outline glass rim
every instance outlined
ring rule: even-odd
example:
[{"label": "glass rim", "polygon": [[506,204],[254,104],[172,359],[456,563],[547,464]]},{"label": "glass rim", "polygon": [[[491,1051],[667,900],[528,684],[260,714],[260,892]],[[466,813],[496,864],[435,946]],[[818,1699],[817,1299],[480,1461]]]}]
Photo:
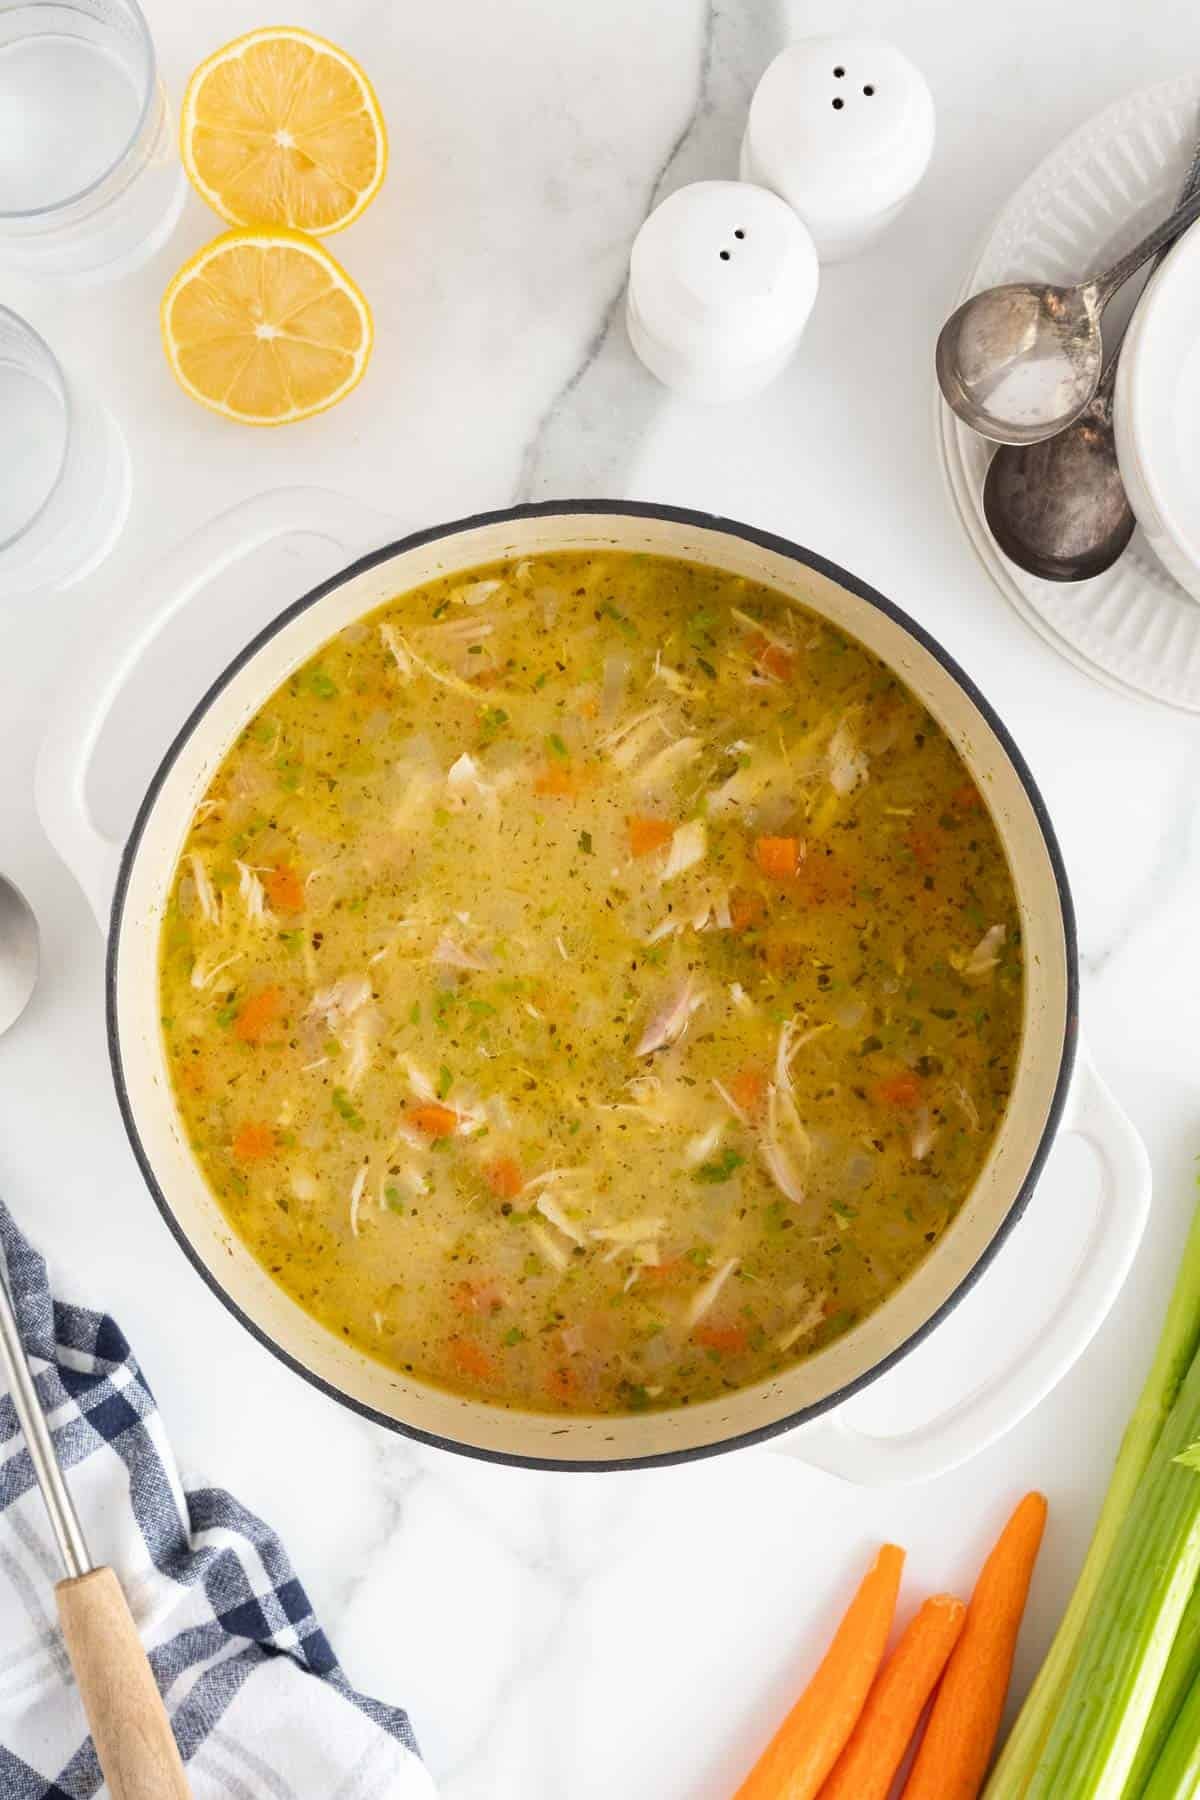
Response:
[{"label": "glass rim", "polygon": [[[92,181],[47,205],[30,208],[8,209],[0,206],[0,223],[7,222],[49,220],[91,196],[104,185],[128,158],[144,132],[158,89],[157,64],[153,40],[145,17],[137,0],[119,0],[133,22],[146,57],[146,83],[135,125],[117,155]],[[73,5],[73,0],[0,0],[0,12],[15,12],[22,7],[35,12],[54,4],[65,11],[85,9]]]},{"label": "glass rim", "polygon": [[8,537],[0,539],[0,554],[19,544],[42,518],[62,486],[67,465],[74,424],[74,409],[70,389],[61,364],[50,346],[37,330],[11,308],[0,304],[0,319],[9,321],[45,355],[54,374],[63,411],[63,429],[60,455],[53,477],[37,505]]}]

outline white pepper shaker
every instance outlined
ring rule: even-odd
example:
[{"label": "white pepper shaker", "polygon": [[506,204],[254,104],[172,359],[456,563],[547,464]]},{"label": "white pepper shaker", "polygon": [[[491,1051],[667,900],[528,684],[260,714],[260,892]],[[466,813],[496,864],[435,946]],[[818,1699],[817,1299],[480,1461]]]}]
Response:
[{"label": "white pepper shaker", "polygon": [[894,220],[921,181],[931,157],[935,131],[934,103],[927,82],[914,64],[895,47],[871,36],[811,37],[792,44],[770,63],[753,97],[741,151],[741,177],[773,190],[789,203],[808,226],[822,263],[854,256]]},{"label": "white pepper shaker", "polygon": [[718,402],[740,399],[766,386],[790,360],[802,334],[818,289],[817,257],[807,228],[784,201],[760,187],[732,181],[701,181],[678,190],[661,203],[644,222],[632,246],[626,315],[631,343],[643,362],[663,383],[689,398]]}]

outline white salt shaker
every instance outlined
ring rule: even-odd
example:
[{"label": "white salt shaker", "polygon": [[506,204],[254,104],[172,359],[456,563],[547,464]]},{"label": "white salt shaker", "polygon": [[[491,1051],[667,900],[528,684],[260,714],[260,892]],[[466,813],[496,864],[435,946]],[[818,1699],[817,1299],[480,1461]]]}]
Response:
[{"label": "white salt shaker", "polygon": [[817,292],[819,263],[808,230],[785,201],[759,187],[732,181],[702,181],[674,192],[645,220],[632,246],[626,313],[631,343],[644,363],[666,385],[689,398],[721,402],[742,398],[766,386],[786,365],[800,340]]},{"label": "white salt shaker", "polygon": [[895,46],[868,36],[820,36],[797,41],[779,54],[767,68],[752,99],[741,155],[741,177],[771,189],[788,202],[808,225],[822,263],[850,257],[874,239],[898,215],[922,179],[932,155],[935,130],[934,104],[928,85],[919,70]]}]

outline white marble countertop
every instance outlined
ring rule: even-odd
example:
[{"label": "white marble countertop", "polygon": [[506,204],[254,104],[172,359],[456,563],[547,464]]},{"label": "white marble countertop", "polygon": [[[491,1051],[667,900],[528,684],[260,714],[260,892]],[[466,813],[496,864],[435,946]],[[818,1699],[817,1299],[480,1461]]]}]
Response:
[{"label": "white marble countertop", "polygon": [[[174,387],[157,344],[156,301],[171,269],[218,227],[195,197],[167,250],[129,280],[94,293],[5,291],[97,388],[126,425],[137,483],[130,527],[109,566],[69,595],[0,611],[0,864],[34,900],[44,929],[45,975],[32,1010],[0,1047],[0,1190],[54,1258],[60,1289],[108,1305],[136,1343],[186,1467],[226,1484],[280,1528],[354,1682],[407,1705],[447,1800],[720,1800],[801,1680],[871,1546],[886,1534],[910,1546],[911,1591],[965,1583],[1012,1497],[1032,1483],[1049,1492],[1052,1519],[1017,1671],[1026,1680],[1073,1580],[1125,1414],[1143,1372],[1192,1196],[1200,1120],[1194,1025],[1200,988],[1196,721],[1114,695],[1065,666],[1017,620],[974,562],[943,495],[931,428],[931,342],[981,230],[1010,190],[1065,131],[1128,87],[1168,76],[1200,55],[1200,19],[1167,0],[1025,0],[950,10],[942,0],[852,0],[806,8],[750,0],[508,0],[397,7],[386,0],[298,0],[289,16],[346,43],[371,71],[390,123],[392,168],[382,198],[335,248],[374,302],[380,341],[368,379],[336,413],[276,434],[241,431],[201,411]],[[117,1116],[104,1050],[100,938],[82,900],[40,836],[30,800],[33,758],[60,666],[149,558],[240,497],[301,480],[357,494],[408,528],[528,497],[608,493],[707,507],[798,538],[872,581],[941,636],[1006,717],[1041,783],[1063,843],[1079,910],[1087,1039],[1151,1146],[1157,1189],[1152,1225],[1125,1294],[1083,1361],[1021,1428],[974,1463],[922,1489],[858,1492],[763,1449],[656,1473],[558,1476],[486,1466],[409,1444],[346,1413],[289,1374],[239,1329],[182,1259],[142,1187]],[[746,98],[766,61],[792,34],[846,26],[893,36],[928,73],[940,113],[931,176],[891,237],[866,258],[829,271],[797,363],[761,400],[718,413],[675,402],[631,361],[618,307],[629,240],[654,198],[689,178],[732,173]],[[249,627],[214,613],[132,698],[106,751],[102,790],[113,818],[128,817],[168,726]],[[1010,1326],[1025,1270],[1050,1268],[1094,1177],[1079,1147],[1066,1145],[987,1285]],[[172,94],[202,54],[263,18],[252,0],[147,5]],[[914,1379],[874,1398],[876,1416],[918,1406]]]}]

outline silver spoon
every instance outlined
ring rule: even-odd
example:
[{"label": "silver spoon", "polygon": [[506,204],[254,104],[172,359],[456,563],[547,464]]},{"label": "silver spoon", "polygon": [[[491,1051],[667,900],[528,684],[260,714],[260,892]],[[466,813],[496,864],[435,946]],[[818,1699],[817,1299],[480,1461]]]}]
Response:
[{"label": "silver spoon", "polygon": [[22,1015],[35,989],[39,968],[39,934],[35,917],[28,903],[14,884],[0,875],[0,1035],[4,1034]]},{"label": "silver spoon", "polygon": [[1106,304],[1131,274],[1200,215],[1200,194],[1193,194],[1108,271],[1072,287],[1040,283],[1014,283],[988,289],[964,302],[949,318],[939,336],[935,359],[939,387],[951,409],[981,436],[1006,444],[1031,444],[1046,439],[1076,420],[1098,392],[1103,359],[1100,319]]},{"label": "silver spoon", "polygon": [[[1000,445],[992,456],[983,491],[984,513],[996,542],[1007,557],[1026,571],[1050,581],[1087,580],[1105,572],[1124,553],[1136,524],[1119,469],[1113,424],[1113,393],[1124,332],[1107,358],[1096,394],[1077,419],[1052,437],[1031,445]],[[1200,187],[1200,147],[1198,143],[1180,193],[1181,205]],[[1175,244],[1173,238],[1155,256],[1155,269]]]}]

